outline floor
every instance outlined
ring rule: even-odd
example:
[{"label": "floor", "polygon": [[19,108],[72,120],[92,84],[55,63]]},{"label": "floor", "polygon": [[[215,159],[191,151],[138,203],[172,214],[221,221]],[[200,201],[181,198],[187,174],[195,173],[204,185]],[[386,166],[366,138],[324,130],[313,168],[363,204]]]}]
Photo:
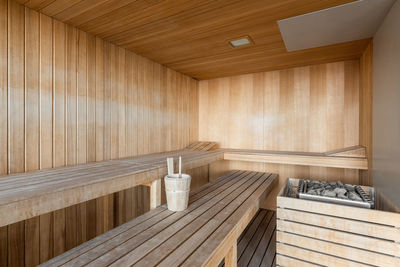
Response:
[{"label": "floor", "polygon": [[[276,242],[276,212],[264,209],[260,209],[251,222],[244,231],[238,240],[238,267],[245,266],[275,266]],[[224,266],[222,262],[219,266]]]}]

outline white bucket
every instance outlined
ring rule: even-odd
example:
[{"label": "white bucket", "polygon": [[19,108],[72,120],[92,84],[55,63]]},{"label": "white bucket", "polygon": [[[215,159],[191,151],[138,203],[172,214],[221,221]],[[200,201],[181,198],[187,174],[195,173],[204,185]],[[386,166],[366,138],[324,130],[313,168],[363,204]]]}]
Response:
[{"label": "white bucket", "polygon": [[168,175],[164,177],[167,202],[168,209],[172,211],[182,211],[186,209],[188,205],[190,189],[190,185],[191,179],[190,175],[184,174],[179,179],[179,174],[175,174],[171,175]]}]

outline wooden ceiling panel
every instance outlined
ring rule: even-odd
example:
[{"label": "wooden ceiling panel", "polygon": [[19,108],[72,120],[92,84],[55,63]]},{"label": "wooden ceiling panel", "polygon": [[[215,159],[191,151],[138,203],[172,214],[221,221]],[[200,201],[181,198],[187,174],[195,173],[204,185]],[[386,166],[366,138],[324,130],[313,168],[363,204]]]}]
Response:
[{"label": "wooden ceiling panel", "polygon": [[83,0],[56,0],[58,1],[54,1],[49,4],[41,9],[41,12],[49,16],[55,17],[58,14],[64,10],[69,8],[73,6],[82,1]]},{"label": "wooden ceiling panel", "polygon": [[84,1],[81,1],[63,10],[54,16],[57,19],[76,26],[82,24],[95,18],[108,13],[114,9],[116,9],[131,3],[131,0],[119,1],[117,2],[113,0],[88,0]]},{"label": "wooden ceiling panel", "polygon": [[[85,30],[91,32],[109,40],[114,40],[123,37],[134,38],[138,38],[134,33],[139,32],[152,36],[159,33],[170,32],[185,30],[193,27],[188,19],[196,18],[196,23],[199,18],[205,20],[209,11],[225,6],[225,5],[239,0],[226,0],[222,1],[208,0],[165,0],[149,8],[140,10],[136,8],[127,7],[116,10],[102,17],[79,26]],[[144,0],[137,0],[141,1],[148,3]],[[127,10],[132,9],[131,13]],[[140,35],[139,38],[144,38]],[[199,16],[201,14],[204,16]]]},{"label": "wooden ceiling panel", "polygon": [[[183,43],[178,39],[170,38],[174,41],[169,41],[161,38],[162,45],[157,47],[145,40],[123,45],[129,49],[136,51],[141,54],[153,53],[152,54],[154,60],[166,65],[173,64],[182,61],[194,60],[205,57],[222,55],[226,53],[230,53],[236,55],[262,49],[265,54],[269,55],[277,50],[283,53],[287,51],[282,44],[282,39],[280,34],[276,34],[276,30],[274,28],[278,26],[274,23],[271,28],[266,24],[257,25],[250,31],[239,31],[232,24],[219,29],[223,30],[209,28],[211,32],[194,34]],[[256,41],[257,49],[254,47],[249,47],[233,48],[228,44],[228,40],[232,39],[232,35],[236,39],[237,37],[248,35]],[[166,53],[170,56],[168,58],[164,57]],[[269,28],[266,31],[265,27]]]},{"label": "wooden ceiling panel", "polygon": [[[359,57],[369,40],[364,40],[331,46],[287,53],[276,21],[282,19],[307,13],[355,1],[355,0],[255,0],[248,1],[238,0],[27,0],[16,0],[27,6],[100,37],[195,78],[204,79],[311,64]],[[249,35],[256,45],[233,49],[226,41]]]},{"label": "wooden ceiling panel", "polygon": [[69,8],[65,9],[54,17],[55,18],[71,25],[78,26],[100,17],[113,11],[117,9],[125,6],[132,3],[132,0],[122,0],[118,1],[112,0],[85,0],[87,1],[82,1],[73,6]]},{"label": "wooden ceiling panel", "polygon": [[145,0],[138,0],[134,1],[130,0],[123,0],[118,3],[114,0],[110,0],[100,5],[96,9],[91,9],[80,15],[67,20],[66,22],[76,26],[85,31],[90,32],[101,37],[105,37],[105,33],[111,28],[118,29],[118,33],[122,31],[122,26],[124,25],[134,18],[140,19],[140,14],[144,14],[144,10],[153,5]]},{"label": "wooden ceiling panel", "polygon": [[[229,39],[241,36],[252,31],[254,26],[260,23],[259,17],[254,15],[242,16],[235,16],[235,12],[229,14],[230,8],[226,6],[219,8],[216,4],[214,10],[209,10],[208,7],[202,8],[198,8],[196,12],[188,13],[185,12],[169,17],[169,21],[174,21],[173,25],[164,24],[164,21],[158,21],[141,26],[133,28],[122,34],[116,34],[108,37],[115,42],[124,45],[129,44],[138,45],[145,45],[153,43],[163,43],[164,40],[175,41],[180,41],[184,35],[184,41],[188,40],[205,38],[217,34],[222,35],[226,35],[228,29],[235,29],[230,33]],[[144,39],[141,34],[146,31],[148,34]],[[271,28],[266,25],[264,31],[267,31]],[[274,25],[279,32],[277,25],[274,21]],[[262,19],[264,23],[269,20]],[[251,24],[252,27],[244,26]]]},{"label": "wooden ceiling panel", "polygon": [[[190,76],[196,77],[201,80],[242,74],[259,72],[282,69],[330,62],[360,58],[363,52],[371,41],[370,39],[366,39],[357,41],[336,45],[299,51],[281,53],[277,50],[269,56],[262,51],[256,52],[249,54],[244,54],[236,56],[232,55],[226,55],[204,58],[202,62],[195,60],[183,63],[178,63],[180,71]],[[219,66],[229,66],[229,68],[222,68]],[[176,68],[172,63],[170,68]]]}]

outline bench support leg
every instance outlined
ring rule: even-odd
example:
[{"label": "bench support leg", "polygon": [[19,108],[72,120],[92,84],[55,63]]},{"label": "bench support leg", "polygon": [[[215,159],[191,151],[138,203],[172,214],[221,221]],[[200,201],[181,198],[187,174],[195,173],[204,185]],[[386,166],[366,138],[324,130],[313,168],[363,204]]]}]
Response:
[{"label": "bench support leg", "polygon": [[237,244],[235,241],[235,243],[230,249],[225,257],[225,266],[230,267],[237,267]]},{"label": "bench support leg", "polygon": [[158,179],[149,184],[150,188],[150,209],[153,209],[161,205],[161,179]]}]

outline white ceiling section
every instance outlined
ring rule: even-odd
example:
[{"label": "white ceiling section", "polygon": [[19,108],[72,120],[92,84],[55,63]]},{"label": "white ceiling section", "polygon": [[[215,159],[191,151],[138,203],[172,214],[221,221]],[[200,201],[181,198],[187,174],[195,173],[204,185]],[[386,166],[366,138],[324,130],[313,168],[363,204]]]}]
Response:
[{"label": "white ceiling section", "polygon": [[368,38],[374,35],[384,18],[389,11],[395,0],[360,0],[351,3],[310,13],[281,20],[278,23],[287,51],[293,51],[336,44]]}]

